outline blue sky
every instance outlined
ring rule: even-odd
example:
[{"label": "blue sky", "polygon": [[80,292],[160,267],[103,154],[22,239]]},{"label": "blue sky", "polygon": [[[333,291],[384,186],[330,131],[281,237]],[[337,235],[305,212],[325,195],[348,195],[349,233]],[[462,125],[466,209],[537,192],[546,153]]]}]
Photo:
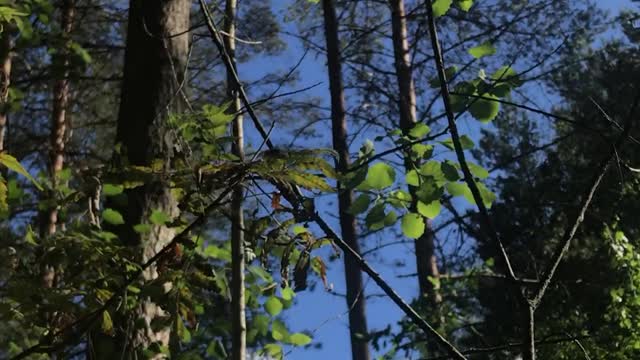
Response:
[{"label": "blue sky", "polygon": [[[314,339],[322,343],[322,348],[318,350],[298,349],[289,349],[286,359],[333,359],[337,360],[350,358],[350,349],[346,303],[344,297],[324,291],[319,285],[314,292],[302,292],[297,295],[294,307],[286,311],[286,319],[292,331],[312,331]],[[413,278],[399,279],[397,275],[413,272],[414,255],[412,251],[413,245],[409,244],[385,248],[384,259],[376,258],[367,258],[371,263],[396,290],[401,296],[409,301],[417,295],[417,281]],[[402,313],[388,298],[375,296],[368,299],[367,305],[368,321],[370,330],[379,330],[402,319]],[[300,88],[319,82],[323,83],[310,92],[314,95],[327,97],[328,93],[324,58],[308,54],[301,67],[301,79],[296,87]],[[256,78],[273,69],[273,65],[277,63],[285,69],[296,63],[301,55],[301,47],[297,39],[284,37],[289,44],[287,52],[269,62],[269,67],[246,64],[240,67],[240,74],[246,78]],[[334,285],[335,293],[344,295],[345,291],[342,259],[329,264],[328,280]],[[629,0],[599,0],[598,5],[615,13],[624,8],[638,8]],[[383,293],[365,276],[366,291],[368,295]],[[407,266],[399,269],[394,265],[394,260],[406,260]],[[284,2],[276,1],[274,7],[277,11],[282,12]],[[323,144],[318,146],[330,146],[330,137],[328,134]],[[334,228],[339,231],[336,221],[332,221]],[[296,31],[292,26],[288,31]]]}]

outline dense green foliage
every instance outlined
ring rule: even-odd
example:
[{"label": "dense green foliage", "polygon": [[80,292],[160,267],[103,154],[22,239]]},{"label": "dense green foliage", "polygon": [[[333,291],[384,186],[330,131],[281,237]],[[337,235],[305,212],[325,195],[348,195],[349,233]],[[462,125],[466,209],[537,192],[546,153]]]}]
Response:
[{"label": "dense green foliage", "polygon": [[[185,106],[151,105],[168,110],[149,119],[126,119],[130,128],[159,138],[140,156],[148,162],[141,166],[115,133],[124,134],[121,105],[126,43],[132,40],[126,3],[97,0],[0,0],[1,54],[10,83],[1,108],[0,207],[0,359],[101,358],[120,352],[123,358],[225,359],[232,353],[232,278],[231,192],[243,189],[245,288],[248,354],[277,359],[329,343],[288,315],[304,291],[312,292],[305,302],[321,291],[335,291],[331,275],[340,270],[332,260],[346,255],[384,291],[386,307],[400,306],[405,316],[362,335],[381,358],[456,357],[455,347],[479,359],[525,358],[574,359],[578,352],[594,358],[629,359],[640,355],[640,260],[638,128],[640,69],[637,30],[627,24],[619,29],[589,1],[519,1],[445,0],[405,2],[408,39],[417,121],[409,128],[400,125],[402,95],[397,95],[397,59],[392,54],[389,2],[328,2],[338,10],[339,34],[349,129],[351,165],[342,172],[323,123],[327,95],[316,89],[312,96],[294,87],[304,75],[298,68],[308,53],[324,54],[321,26],[324,1],[298,0],[285,4],[246,0],[237,6],[237,52],[219,45],[217,23],[224,23],[226,2],[212,2],[213,22],[195,1],[191,6],[191,27],[171,36],[150,34],[142,40],[163,43],[188,33],[187,76],[171,99]],[[434,234],[436,276],[428,276],[434,301],[417,296],[408,306],[394,293],[395,280],[386,281],[372,269],[392,262],[388,247]],[[332,228],[335,195],[348,190],[355,192],[348,214],[355,216],[365,256],[354,255]],[[618,148],[566,253],[557,254],[602,162],[615,142]],[[551,284],[535,311],[536,352],[523,345],[529,324],[527,296],[540,287],[547,274]],[[231,129],[240,114],[232,111],[230,94],[240,94],[247,146],[244,160],[231,150],[238,141]],[[289,57],[291,51],[302,59],[283,70],[271,61]],[[172,203],[164,208],[145,208],[154,196]],[[613,31],[619,40],[600,39],[595,35],[602,29]],[[535,104],[548,95],[554,106],[543,108]],[[627,21],[635,16],[628,12],[615,21]],[[165,241],[148,247],[153,235]],[[442,50],[434,47],[438,29]],[[166,25],[173,21],[161,16],[155,19]],[[556,259],[560,260],[558,271],[549,270]],[[162,309],[149,317],[150,306]],[[241,64],[233,75],[231,61]]]}]

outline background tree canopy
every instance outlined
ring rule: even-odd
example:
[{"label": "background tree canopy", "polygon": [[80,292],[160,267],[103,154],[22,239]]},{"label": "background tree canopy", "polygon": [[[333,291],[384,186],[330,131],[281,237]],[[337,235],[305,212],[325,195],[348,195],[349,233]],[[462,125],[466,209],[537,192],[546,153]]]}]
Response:
[{"label": "background tree canopy", "polygon": [[333,357],[343,359],[632,359],[640,356],[640,201],[640,131],[637,120],[640,113],[640,16],[635,5],[577,0],[399,0],[377,1],[297,0],[290,1],[220,0],[107,1],[103,0],[0,0],[0,255],[0,359],[305,359]]}]

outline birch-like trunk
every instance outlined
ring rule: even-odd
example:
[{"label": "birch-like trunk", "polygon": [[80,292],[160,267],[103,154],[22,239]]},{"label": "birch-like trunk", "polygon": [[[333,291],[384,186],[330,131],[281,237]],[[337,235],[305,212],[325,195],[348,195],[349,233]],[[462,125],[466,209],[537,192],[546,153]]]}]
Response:
[{"label": "birch-like trunk", "polygon": [[[243,204],[244,193],[241,185],[237,185],[232,194],[231,213],[232,220],[231,241],[232,257],[231,312],[232,332],[232,360],[246,360],[246,325],[244,275],[245,265],[244,242],[244,225]],[[232,153],[242,161],[244,160],[244,148],[243,117],[239,113],[241,105],[238,90],[232,73],[227,73],[227,95],[231,102],[228,112],[237,114],[232,124],[232,133],[235,140],[232,146]],[[236,44],[235,40],[236,26],[235,26],[237,6],[237,0],[226,0],[224,30],[226,34],[224,40],[225,47],[235,68],[235,52]]]}]

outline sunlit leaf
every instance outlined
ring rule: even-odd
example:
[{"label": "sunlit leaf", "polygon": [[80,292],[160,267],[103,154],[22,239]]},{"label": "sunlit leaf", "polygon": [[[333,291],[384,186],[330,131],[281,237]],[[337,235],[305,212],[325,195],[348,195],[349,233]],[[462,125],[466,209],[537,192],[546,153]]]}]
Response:
[{"label": "sunlit leaf", "polygon": [[16,172],[24,176],[40,190],[42,190],[41,186],[24,168],[17,160],[17,159],[10,155],[5,153],[0,153],[0,163],[11,170]]},{"label": "sunlit leaf", "polygon": [[433,12],[433,16],[437,18],[447,13],[447,12],[450,8],[453,2],[453,0],[435,0],[432,5]]},{"label": "sunlit leaf", "polygon": [[308,344],[313,340],[309,336],[303,333],[294,333],[289,336],[288,341],[291,344],[295,346],[303,346]]},{"label": "sunlit leaf", "polygon": [[104,221],[113,225],[118,225],[123,224],[125,223],[123,217],[118,211],[108,208],[102,212],[102,217]]},{"label": "sunlit leaf", "polygon": [[122,193],[124,189],[124,187],[125,186],[106,183],[106,184],[103,185],[102,189],[102,193],[106,196],[113,196],[118,195]]},{"label": "sunlit leaf", "polygon": [[419,186],[420,182],[419,175],[417,171],[415,170],[411,170],[406,173],[405,180],[408,185],[415,186]]},{"label": "sunlit leaf", "polygon": [[380,190],[384,189],[390,186],[394,183],[395,179],[395,170],[389,165],[385,163],[380,162],[375,164],[369,168],[365,182],[370,188]]},{"label": "sunlit leaf", "polygon": [[427,135],[430,131],[430,127],[423,123],[418,123],[409,131],[409,135],[413,137],[418,139],[422,138]]},{"label": "sunlit leaf", "polygon": [[425,229],[425,223],[423,217],[418,214],[412,213],[408,213],[403,216],[401,223],[402,232],[406,237],[411,238],[419,238],[424,233]]},{"label": "sunlit leaf", "polygon": [[456,0],[456,6],[462,10],[463,11],[468,12],[472,6],[473,4],[473,0]]},{"label": "sunlit leaf", "polygon": [[169,222],[171,219],[165,212],[155,209],[157,210],[153,210],[151,215],[149,216],[149,220],[155,225],[161,226]]},{"label": "sunlit leaf", "polygon": [[496,53],[496,49],[493,44],[487,41],[468,50],[469,54],[471,54],[474,58],[478,59],[483,57],[492,55]]},{"label": "sunlit leaf", "polygon": [[418,201],[417,205],[417,209],[418,213],[423,216],[430,219],[433,219],[438,216],[441,210],[441,204],[439,200],[436,200],[428,204],[423,203],[422,201]]},{"label": "sunlit leaf", "polygon": [[109,312],[105,310],[105,311],[102,312],[102,316],[101,329],[105,334],[112,334],[113,332],[113,322]]},{"label": "sunlit leaf", "polygon": [[276,316],[282,311],[283,307],[282,302],[277,297],[273,296],[271,296],[265,301],[264,305],[264,309],[272,316]]}]

